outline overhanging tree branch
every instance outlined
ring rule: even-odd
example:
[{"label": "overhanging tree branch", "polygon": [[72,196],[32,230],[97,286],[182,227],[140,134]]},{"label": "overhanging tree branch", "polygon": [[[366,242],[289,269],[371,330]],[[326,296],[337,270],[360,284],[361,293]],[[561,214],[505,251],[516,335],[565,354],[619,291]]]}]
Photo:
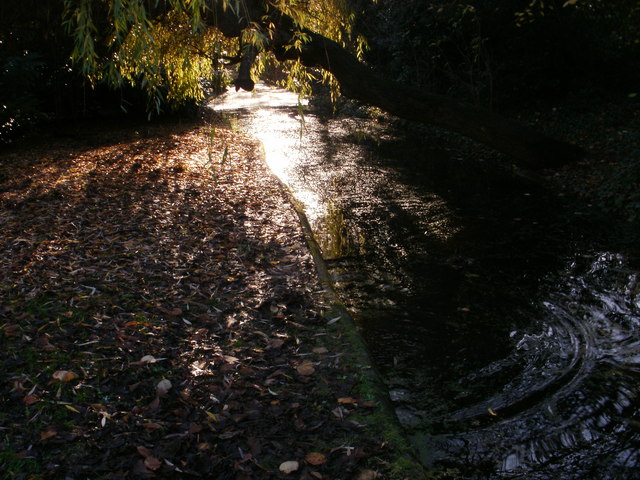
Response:
[{"label": "overhanging tree branch", "polygon": [[[458,102],[449,98],[410,88],[390,80],[361,62],[352,54],[336,42],[314,32],[297,27],[292,18],[259,0],[246,0],[240,14],[222,7],[221,2],[212,2],[210,26],[217,28],[228,36],[240,36],[243,29],[251,25],[261,25],[270,32],[270,38],[264,48],[272,51],[278,60],[298,60],[307,67],[320,68],[331,72],[337,80],[344,96],[376,106],[394,115],[407,119],[437,126],[460,134],[491,147],[510,156],[516,164],[533,169],[553,167],[576,160],[584,154],[579,147],[552,138],[523,125],[491,112]],[[246,81],[247,67],[252,61],[253,50],[246,54],[236,85],[242,88],[253,89],[253,82]],[[294,35],[301,32],[309,39],[299,48],[293,47]]]}]

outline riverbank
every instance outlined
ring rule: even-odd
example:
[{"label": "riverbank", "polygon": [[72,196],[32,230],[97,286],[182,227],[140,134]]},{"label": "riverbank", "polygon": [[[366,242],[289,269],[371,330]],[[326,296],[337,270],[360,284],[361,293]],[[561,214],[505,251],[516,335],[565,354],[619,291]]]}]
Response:
[{"label": "riverbank", "polygon": [[417,478],[415,467],[371,390],[363,389],[359,352],[353,351],[350,326],[340,315],[331,315],[301,228],[286,194],[261,161],[259,145],[239,132],[223,126],[165,124],[159,126],[81,127],[67,134],[13,147],[0,154],[0,274],[5,278],[0,289],[0,361],[4,369],[0,386],[0,468],[8,479],[67,478],[118,479],[133,478],[204,477],[220,479],[277,478],[330,479]]}]

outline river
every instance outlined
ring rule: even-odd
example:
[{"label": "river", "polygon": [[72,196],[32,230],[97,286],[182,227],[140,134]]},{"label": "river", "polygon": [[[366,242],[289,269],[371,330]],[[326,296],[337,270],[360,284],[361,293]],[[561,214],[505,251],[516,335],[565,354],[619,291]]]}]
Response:
[{"label": "river", "polygon": [[263,142],[267,163],[304,206],[323,249],[340,296],[356,318],[389,389],[397,415],[426,466],[468,479],[640,479],[640,290],[637,262],[618,251],[602,248],[582,210],[571,210],[557,196],[497,168],[481,149],[457,148],[449,135],[367,118],[322,116],[305,110],[295,95],[259,84],[254,92],[230,92],[212,102],[211,108]]}]

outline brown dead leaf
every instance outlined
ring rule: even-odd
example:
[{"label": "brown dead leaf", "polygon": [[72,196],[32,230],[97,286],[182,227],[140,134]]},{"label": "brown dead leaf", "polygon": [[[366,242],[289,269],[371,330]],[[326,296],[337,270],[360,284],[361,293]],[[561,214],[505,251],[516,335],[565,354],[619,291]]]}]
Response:
[{"label": "brown dead leaf", "polygon": [[146,458],[150,456],[152,456],[152,454],[151,450],[146,447],[141,445],[136,447],[137,450],[140,455]]},{"label": "brown dead leaf", "polygon": [[267,346],[267,348],[280,348],[284,345],[285,341],[282,339],[274,339],[270,340]]},{"label": "brown dead leaf", "polygon": [[150,470],[155,471],[157,470],[162,466],[162,462],[156,458],[152,456],[147,456],[144,461],[144,465]]},{"label": "brown dead leaf", "polygon": [[3,331],[5,336],[10,337],[15,337],[19,336],[20,329],[19,325],[15,324],[8,324],[3,327]]},{"label": "brown dead leaf", "polygon": [[56,347],[52,344],[50,342],[49,338],[46,336],[40,336],[42,337],[38,337],[35,341],[35,345],[38,349],[46,351],[52,351],[56,350]]},{"label": "brown dead leaf", "polygon": [[305,376],[309,376],[315,373],[315,369],[312,362],[305,362],[297,366],[296,368],[297,372],[301,375]]},{"label": "brown dead leaf", "polygon": [[23,403],[28,406],[31,405],[32,405],[40,401],[40,398],[33,394],[28,394],[30,395],[26,395],[23,399]]},{"label": "brown dead leaf", "polygon": [[47,440],[56,436],[57,436],[57,431],[51,428],[48,428],[40,433],[40,440],[43,441]]},{"label": "brown dead leaf", "polygon": [[342,398],[338,398],[338,404],[343,405],[351,405],[357,403],[357,400],[351,397],[340,397]]},{"label": "brown dead leaf", "polygon": [[325,455],[319,452],[311,452],[305,456],[305,461],[311,465],[317,466],[325,463],[326,459]]},{"label": "brown dead leaf", "polygon": [[20,392],[24,392],[30,389],[23,384],[27,381],[29,381],[25,378],[20,378],[22,379],[16,380],[14,381],[12,391]]},{"label": "brown dead leaf", "polygon": [[152,410],[155,410],[159,408],[160,404],[160,399],[158,395],[149,403],[150,404],[146,407]]},{"label": "brown dead leaf", "polygon": [[203,429],[204,428],[202,425],[198,424],[191,424],[188,430],[189,435],[190,434],[195,434],[200,433]]},{"label": "brown dead leaf", "polygon": [[324,354],[328,353],[328,349],[325,347],[317,347],[312,350],[314,354]]},{"label": "brown dead leaf", "polygon": [[78,376],[77,374],[71,371],[63,370],[59,370],[55,372],[54,372],[52,376],[53,379],[58,381],[67,383],[79,377]]}]

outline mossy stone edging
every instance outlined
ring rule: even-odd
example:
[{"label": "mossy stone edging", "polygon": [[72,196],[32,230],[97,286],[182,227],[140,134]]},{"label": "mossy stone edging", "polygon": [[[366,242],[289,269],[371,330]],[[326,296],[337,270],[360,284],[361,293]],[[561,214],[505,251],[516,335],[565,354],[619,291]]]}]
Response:
[{"label": "mossy stone edging", "polygon": [[[368,347],[359,332],[355,320],[341,301],[335,289],[326,263],[307,217],[300,202],[295,198],[287,185],[274,175],[297,215],[308,247],[313,258],[327,307],[322,314],[327,319],[341,318],[339,324],[335,323],[327,326],[328,329],[342,329],[341,340],[346,341],[350,348],[350,360],[357,372],[361,396],[366,399],[375,400],[380,407],[363,419],[382,435],[396,454],[394,461],[390,468],[392,475],[389,479],[410,479],[429,478],[424,466],[420,463],[393,410],[387,388],[374,364]],[[266,155],[262,149],[261,160],[266,163]]]}]

